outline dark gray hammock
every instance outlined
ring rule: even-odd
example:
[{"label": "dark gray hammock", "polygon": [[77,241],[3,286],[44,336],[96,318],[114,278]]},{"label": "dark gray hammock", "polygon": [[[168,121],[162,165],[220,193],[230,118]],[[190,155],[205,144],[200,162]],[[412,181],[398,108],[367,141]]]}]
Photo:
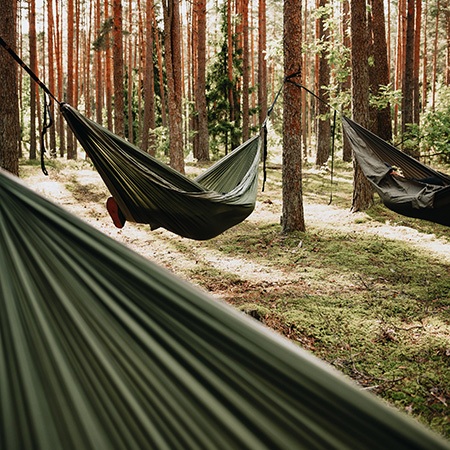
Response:
[{"label": "dark gray hammock", "polygon": [[356,159],[366,177],[370,181],[386,207],[402,215],[426,220],[443,225],[450,226],[450,177],[423,164],[397,149],[349,118],[342,116],[343,130],[349,141]]},{"label": "dark gray hammock", "polygon": [[48,449],[80,450],[147,449],[287,449],[405,449],[450,449],[448,443],[415,421],[363,391],[328,365],[258,323],[153,264],[25,187],[10,175],[0,172],[0,448],[7,450]]},{"label": "dark gray hammock", "polygon": [[89,157],[111,193],[125,219],[132,222],[150,224],[152,229],[162,227],[184,237],[200,240],[210,239],[241,222],[251,214],[254,209],[256,200],[261,140],[260,135],[253,137],[223,158],[194,180],[183,175],[96,123],[86,118],[75,109],[64,102],[61,106],[61,111],[65,119]]}]

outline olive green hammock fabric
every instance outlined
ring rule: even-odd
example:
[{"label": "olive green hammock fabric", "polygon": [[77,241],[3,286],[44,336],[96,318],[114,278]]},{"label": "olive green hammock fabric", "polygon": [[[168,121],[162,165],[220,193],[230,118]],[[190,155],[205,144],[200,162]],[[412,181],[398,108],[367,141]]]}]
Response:
[{"label": "olive green hammock fabric", "polygon": [[448,443],[413,420],[392,409],[371,395],[362,391],[327,365],[257,322],[148,261],[22,185],[14,178],[0,170],[0,449],[22,449],[106,450],[121,449],[309,449],[450,449]]},{"label": "olive green hammock fabric", "polygon": [[[425,165],[394,147],[349,118],[342,116],[343,132],[347,137],[356,159],[364,174],[378,193],[385,206],[394,211],[405,216],[422,219],[448,226],[450,226],[450,177]],[[398,169],[398,174],[393,173],[393,168]]]},{"label": "olive green hammock fabric", "polygon": [[162,227],[184,237],[200,240],[210,239],[241,222],[251,214],[254,209],[256,201],[261,138],[257,135],[246,142],[223,158],[194,180],[183,175],[96,123],[86,118],[70,105],[62,103],[60,109],[65,119],[96,168],[118,205],[126,220],[133,222],[150,224],[152,229]]}]

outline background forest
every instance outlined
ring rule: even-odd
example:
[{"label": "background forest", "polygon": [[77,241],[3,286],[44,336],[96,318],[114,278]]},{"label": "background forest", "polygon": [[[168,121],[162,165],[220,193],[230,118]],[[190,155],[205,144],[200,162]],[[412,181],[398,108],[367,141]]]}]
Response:
[{"label": "background forest", "polygon": [[[76,0],[29,0],[18,2],[19,53],[58,98],[78,108],[86,115],[154,154],[169,155],[169,128],[180,145],[178,159],[171,159],[172,165],[183,171],[183,160],[189,153],[198,160],[207,160],[233,148],[259,127],[283,82],[283,3],[275,0],[236,0],[207,2],[200,0],[163,3],[143,0],[117,0],[112,2]],[[443,163],[449,161],[448,134],[450,122],[449,95],[449,9],[446,0],[429,0],[369,1],[364,26],[368,45],[351,46],[351,34],[359,31],[350,28],[350,2],[346,0],[309,0],[302,3],[303,39],[302,84],[340,111],[352,108],[352,55],[366,61],[369,75],[366,88],[370,92],[368,117],[358,119],[382,137],[401,146],[415,156],[438,156]],[[304,153],[319,165],[325,164],[330,156],[331,128],[329,106],[302,91],[302,118]],[[36,158],[36,146],[42,103],[38,89],[25,73],[20,72],[20,109],[23,134],[23,149],[31,159]],[[50,154],[77,158],[77,149],[74,140],[60,119],[49,135]],[[278,110],[271,116],[275,131],[281,131],[282,114]],[[351,155],[344,150],[343,158],[350,161]],[[362,106],[353,104],[353,113]],[[355,42],[362,42],[356,34]]]}]

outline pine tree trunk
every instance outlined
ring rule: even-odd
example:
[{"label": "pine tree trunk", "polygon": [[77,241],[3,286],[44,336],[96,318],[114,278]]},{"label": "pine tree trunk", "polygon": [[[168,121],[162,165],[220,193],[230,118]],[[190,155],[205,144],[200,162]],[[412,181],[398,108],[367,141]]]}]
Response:
[{"label": "pine tree trunk", "polygon": [[[406,0],[399,0],[398,5],[397,35],[396,56],[395,71],[395,75],[394,86],[395,90],[400,90],[403,77],[403,72],[405,64],[405,58],[406,26]],[[397,134],[398,128],[398,106],[397,102],[394,106],[394,134]]]},{"label": "pine tree trunk", "polygon": [[[95,53],[95,117],[96,122],[101,125],[103,122],[103,75],[102,53],[99,49]],[[95,17],[95,28],[97,34],[100,30],[101,24],[101,4],[100,0],[96,0]]]},{"label": "pine tree trunk", "polygon": [[[283,202],[282,213],[282,232],[305,231],[305,225],[303,208],[302,185],[301,116],[301,91],[291,83],[284,83],[283,120],[283,157],[282,168],[283,172],[282,191]],[[283,20],[284,24],[283,39],[284,61],[284,75],[289,76],[301,72],[302,53],[301,55],[302,43],[301,32],[302,28],[301,13],[301,5],[295,0],[284,0]]]},{"label": "pine tree trunk", "polygon": [[[74,107],[75,100],[74,89],[74,77],[75,73],[74,68],[74,48],[75,44],[74,23],[75,20],[74,15],[74,0],[68,0],[67,31],[67,102]],[[68,127],[67,130],[67,159],[75,159],[76,157],[75,142],[73,134]]]},{"label": "pine tree trunk", "polygon": [[114,19],[113,32],[113,62],[114,96],[114,132],[118,135],[124,137],[124,57],[123,50],[122,27],[122,5],[121,0],[113,0],[113,15]]},{"label": "pine tree trunk", "polygon": [[135,46],[133,44],[133,18],[132,16],[133,4],[132,0],[129,0],[128,9],[128,26],[129,30],[128,43],[128,56],[127,60],[128,70],[128,93],[127,97],[128,103],[127,113],[128,125],[128,130],[127,137],[130,142],[134,144],[134,135],[133,104],[133,50]]},{"label": "pine tree trunk", "polygon": [[413,122],[413,91],[414,85],[413,81],[414,59],[414,29],[415,15],[414,0],[407,0],[407,14],[406,35],[405,58],[405,68],[403,73],[402,86],[402,91],[403,95],[402,100],[402,134],[408,131],[406,126]]},{"label": "pine tree trunk", "polygon": [[[29,160],[36,160],[37,148],[37,129],[36,125],[37,117],[37,86],[35,82],[31,80],[30,89],[30,145]],[[38,77],[37,50],[36,23],[36,7],[35,0],[30,0],[29,5],[29,35],[30,57],[30,68]]]},{"label": "pine tree trunk", "polygon": [[422,104],[421,111],[424,112],[426,108],[426,106],[428,99],[428,72],[427,68],[428,64],[428,43],[427,39],[428,31],[427,23],[428,9],[428,0],[425,3],[424,23],[423,38],[423,47],[422,54],[423,52],[422,71]]},{"label": "pine tree trunk", "polygon": [[[54,0],[48,0],[47,6],[48,18],[48,63],[48,77],[49,83],[48,85],[49,89],[52,93],[55,92],[55,81],[54,46],[53,38],[54,30],[53,2]],[[52,158],[56,158],[56,132],[54,126],[49,129],[50,142],[50,146],[49,151]],[[53,101],[49,109],[53,118],[55,115],[55,109]]]},{"label": "pine tree trunk", "polygon": [[242,26],[243,40],[242,53],[243,51],[242,60],[243,64],[242,81],[242,132],[243,142],[249,139],[250,114],[249,113],[249,84],[250,80],[249,53],[248,6],[248,0],[242,0]]},{"label": "pine tree trunk", "polygon": [[[227,0],[227,60],[228,82],[229,83],[228,90],[229,112],[229,119],[230,123],[234,123],[236,118],[235,115],[235,107],[233,85],[233,52],[234,48],[233,44],[232,9],[232,0]],[[232,132],[231,139],[231,147],[233,148],[235,145],[233,133]],[[228,152],[228,149],[225,150]]]},{"label": "pine tree trunk", "polygon": [[[415,30],[414,37],[414,58],[413,81],[414,84],[413,89],[413,124],[419,124],[420,120],[420,86],[419,82],[420,72],[420,56],[421,34],[422,6],[422,0],[416,0]],[[447,71],[448,73],[448,64],[447,67]]]},{"label": "pine tree trunk", "polygon": [[167,77],[169,124],[170,163],[171,167],[184,174],[183,134],[182,131],[182,99],[181,76],[181,51],[180,47],[181,37],[180,31],[179,0],[167,0],[163,2],[164,16],[164,35],[165,53],[166,71]]},{"label": "pine tree trunk", "polygon": [[[351,31],[351,22],[350,5],[349,0],[344,0],[342,4],[342,29],[343,43],[344,47],[351,49],[351,37],[350,39]],[[344,136],[343,145],[343,161],[349,162],[352,161],[352,151],[349,143]],[[345,91],[349,91],[351,88],[351,77],[350,74],[342,84],[341,90]],[[348,65],[352,64],[349,61],[347,64]]]},{"label": "pine tree trunk", "polygon": [[151,155],[155,155],[155,147],[153,138],[150,135],[150,130],[154,130],[155,126],[155,110],[154,87],[154,75],[153,52],[154,43],[153,38],[153,0],[147,0],[146,7],[146,52],[145,61],[144,84],[144,113],[142,137],[142,147],[144,151],[148,151]]},{"label": "pine tree trunk", "polygon": [[209,139],[208,122],[206,96],[206,0],[196,0],[197,10],[197,30],[198,34],[197,61],[197,76],[195,84],[195,99],[197,114],[198,136],[197,145],[198,143],[197,154],[198,161],[207,161],[210,159],[209,154]]},{"label": "pine tree trunk", "polygon": [[[18,90],[17,73],[18,67],[16,63],[7,52],[0,48],[0,83],[1,83],[0,96],[0,167],[15,175],[19,175],[19,157],[20,127],[18,103]],[[0,4],[0,35],[11,48],[15,50],[17,41],[16,30],[17,1],[2,1]]]},{"label": "pine tree trunk", "polygon": [[450,13],[447,12],[446,17],[446,48],[447,48],[446,53],[445,77],[444,81],[446,86],[450,86]]},{"label": "pine tree trunk", "polygon": [[266,49],[266,0],[259,0],[258,19],[258,93],[259,119],[259,125],[261,126],[266,118],[268,109],[267,100],[267,72]]},{"label": "pine tree trunk", "polygon": [[[374,65],[371,74],[373,78],[371,81],[372,91],[375,95],[380,93],[380,87],[389,85],[389,74],[386,37],[384,7],[384,0],[371,0],[372,7],[371,12],[373,53]],[[373,126],[373,131],[384,140],[388,141],[392,140],[392,132],[391,109],[389,104],[385,108],[375,110],[376,120]]]},{"label": "pine tree trunk", "polygon": [[[438,34],[439,26],[439,13],[437,13],[435,20],[435,32],[433,57],[432,68],[432,93],[431,110],[434,111],[435,109],[436,95],[437,71],[438,44],[439,38],[439,32]],[[440,12],[440,0],[437,0],[436,7],[436,11]]]},{"label": "pine tree trunk", "polygon": [[[159,85],[160,89],[161,107],[161,119],[163,127],[167,127],[167,104],[165,91],[164,86],[164,73],[161,41],[162,37],[159,35],[157,26],[154,25],[155,37],[155,41],[158,63]],[[156,24],[156,20],[153,15],[153,24]]]},{"label": "pine tree trunk", "polygon": [[[62,21],[60,11],[60,5],[59,0],[55,0],[56,22],[56,35],[55,56],[57,71],[57,90],[59,99],[64,99],[64,77],[62,55]],[[62,158],[66,153],[67,148],[66,143],[65,121],[61,113],[59,115],[58,127],[59,141],[59,154]]]},{"label": "pine tree trunk", "polygon": [[[330,120],[328,116],[329,112],[329,108],[327,104],[329,100],[328,88],[330,83],[330,69],[328,61],[329,53],[328,48],[330,36],[328,28],[325,25],[325,17],[322,15],[318,20],[318,32],[316,39],[324,46],[318,57],[318,82],[317,91],[318,95],[323,101],[317,100],[317,111],[318,115],[317,124],[317,144],[316,165],[321,166],[327,162],[331,152],[331,131]],[[325,9],[329,0],[317,0],[317,7]]]},{"label": "pine tree trunk", "polygon": [[[368,60],[367,44],[368,40],[366,13],[366,4],[365,0],[351,0],[351,35],[352,43],[351,47],[352,65],[352,98],[353,102],[352,107],[354,120],[368,129],[369,123],[369,83]],[[364,210],[371,206],[373,199],[372,188],[354,158],[354,184],[352,206],[352,210],[355,212]]]}]

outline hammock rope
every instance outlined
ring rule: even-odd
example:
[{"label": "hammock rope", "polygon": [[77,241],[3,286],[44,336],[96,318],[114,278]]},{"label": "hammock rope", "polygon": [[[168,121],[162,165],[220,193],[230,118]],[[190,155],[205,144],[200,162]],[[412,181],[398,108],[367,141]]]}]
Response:
[{"label": "hammock rope", "polygon": [[337,109],[327,102],[322,98],[309,89],[303,85],[292,80],[292,78],[299,76],[302,73],[298,72],[285,78],[285,81],[292,84],[301,90],[302,89],[304,90],[321,102],[325,104],[330,110],[333,110],[333,121],[331,137],[331,157],[330,180],[330,194],[329,205],[331,205],[333,198],[334,172],[335,145],[336,124],[337,120]]}]

